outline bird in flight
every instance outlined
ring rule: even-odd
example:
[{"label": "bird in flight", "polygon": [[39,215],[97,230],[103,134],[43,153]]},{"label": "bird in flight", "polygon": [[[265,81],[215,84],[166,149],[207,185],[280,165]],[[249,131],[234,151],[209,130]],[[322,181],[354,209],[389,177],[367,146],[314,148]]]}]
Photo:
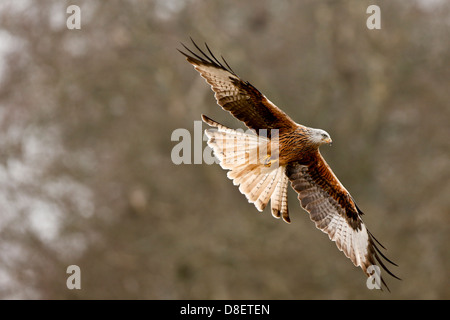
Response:
[{"label": "bird in flight", "polygon": [[241,79],[231,68],[222,56],[222,62],[214,56],[205,42],[207,53],[203,50],[191,39],[198,52],[196,53],[183,44],[187,52],[180,51],[206,81],[214,92],[218,104],[236,118],[244,123],[252,131],[248,133],[228,128],[202,114],[202,120],[214,129],[205,130],[208,139],[207,143],[213,150],[223,169],[229,170],[227,175],[245,196],[259,211],[263,211],[270,201],[272,215],[290,223],[287,196],[289,182],[298,195],[301,206],[307,211],[318,229],[324,232],[353,263],[356,267],[360,267],[368,277],[373,276],[389,290],[382,276],[380,267],[390,275],[398,279],[386,266],[384,260],[396,266],[381,251],[378,246],[384,248],[368,230],[362,219],[363,214],[350,194],[337,178],[319,151],[320,145],[332,143],[330,135],[324,130],[311,128],[298,124],[268,99],[250,83]]}]

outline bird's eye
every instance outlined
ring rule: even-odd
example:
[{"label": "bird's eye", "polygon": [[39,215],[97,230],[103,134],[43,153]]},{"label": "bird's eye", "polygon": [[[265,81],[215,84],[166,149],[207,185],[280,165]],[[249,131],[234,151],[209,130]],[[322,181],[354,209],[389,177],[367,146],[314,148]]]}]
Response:
[{"label": "bird's eye", "polygon": [[327,138],[327,135],[326,134],[322,134],[323,139],[324,138]]}]

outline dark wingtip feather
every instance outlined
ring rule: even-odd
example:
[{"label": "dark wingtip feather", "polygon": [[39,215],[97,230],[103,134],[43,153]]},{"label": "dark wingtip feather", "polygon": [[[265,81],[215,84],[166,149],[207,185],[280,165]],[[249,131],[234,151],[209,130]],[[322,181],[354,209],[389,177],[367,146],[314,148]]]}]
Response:
[{"label": "dark wingtip feather", "polygon": [[223,56],[221,56],[221,57],[228,69],[228,72],[229,70],[232,74],[236,75],[236,74],[230,66]]},{"label": "dark wingtip feather", "polygon": [[[378,247],[377,244],[381,246],[382,248],[386,250],[382,244],[367,230],[369,237],[370,247],[373,248],[371,254],[372,258],[376,259],[375,260],[369,259],[373,264],[377,263],[381,268],[391,276],[396,279],[401,280],[401,279],[392,272],[389,269],[385,264],[383,260],[383,259],[395,266],[399,266],[398,265],[386,257],[381,251]],[[380,278],[380,279],[384,287],[390,292],[390,290],[385,281],[383,277]]]},{"label": "dark wingtip feather", "polygon": [[191,56],[188,54],[178,49],[177,50],[185,56],[188,60],[189,61],[190,59],[195,60],[198,62],[204,62],[204,59],[195,53],[191,50],[185,45],[182,42],[181,44],[189,53],[193,55],[194,56]]},{"label": "dark wingtip feather", "polygon": [[189,49],[184,43],[180,42],[183,47],[188,51],[188,53],[181,51],[183,50],[176,49],[187,58],[190,63],[194,62],[198,64],[202,63],[212,65],[216,67],[227,71],[236,76],[238,76],[235,73],[223,57],[222,58],[225,64],[225,65],[220,62],[215,56],[212,51],[209,47],[207,43],[204,44],[208,53],[201,49],[194,40],[190,37],[191,42],[197,50],[198,54]]},{"label": "dark wingtip feather", "polygon": [[210,49],[206,42],[205,41],[205,46],[207,49],[212,58],[214,59],[215,63],[216,63],[223,68],[224,68],[223,66],[214,55]]},{"label": "dark wingtip feather", "polygon": [[[373,245],[373,246],[378,253],[388,262],[393,265],[398,267],[398,265],[397,264],[386,257],[375,244],[374,242]],[[368,233],[371,239],[372,239],[385,250],[387,250],[374,236],[368,229],[367,231]]]}]

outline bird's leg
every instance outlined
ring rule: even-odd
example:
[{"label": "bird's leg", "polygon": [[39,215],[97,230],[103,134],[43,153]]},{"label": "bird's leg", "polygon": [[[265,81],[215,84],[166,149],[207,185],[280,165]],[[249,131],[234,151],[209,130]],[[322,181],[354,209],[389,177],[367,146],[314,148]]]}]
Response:
[{"label": "bird's leg", "polygon": [[262,164],[266,167],[271,167],[273,163],[274,163],[278,160],[276,158],[270,155],[266,155],[263,159]]}]

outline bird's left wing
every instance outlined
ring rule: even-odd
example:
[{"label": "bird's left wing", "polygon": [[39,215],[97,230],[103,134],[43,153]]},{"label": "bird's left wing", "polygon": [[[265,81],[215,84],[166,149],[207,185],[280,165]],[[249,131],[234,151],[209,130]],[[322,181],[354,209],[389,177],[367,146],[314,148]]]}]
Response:
[{"label": "bird's left wing", "polygon": [[187,59],[207,82],[215,93],[215,97],[218,103],[224,110],[228,111],[237,119],[245,123],[248,128],[253,129],[259,134],[259,129],[269,129],[268,133],[270,138],[270,129],[281,129],[287,127],[295,127],[295,123],[281,110],[252,85],[247,81],[242,80],[229,66],[222,56],[223,62],[220,62],[212,53],[208,46],[205,44],[208,51],[209,55],[203,51],[192,41],[199,53],[195,53],[188,48],[183,44],[188,53],[179,50]]},{"label": "bird's left wing", "polygon": [[[367,229],[361,217],[362,213],[359,209],[349,193],[338,180],[318,151],[309,165],[304,165],[297,162],[289,164],[286,169],[286,173],[294,190],[298,193],[298,197],[302,206],[310,215],[311,220],[315,222],[317,228],[328,234],[330,240],[334,241],[338,247],[357,267],[361,267],[368,277],[379,270],[374,266],[378,265],[389,274],[398,279],[385,265],[381,257],[390,263],[395,264],[385,257],[376,244],[384,248]],[[379,279],[385,287],[389,290],[383,278],[378,273]]]}]

